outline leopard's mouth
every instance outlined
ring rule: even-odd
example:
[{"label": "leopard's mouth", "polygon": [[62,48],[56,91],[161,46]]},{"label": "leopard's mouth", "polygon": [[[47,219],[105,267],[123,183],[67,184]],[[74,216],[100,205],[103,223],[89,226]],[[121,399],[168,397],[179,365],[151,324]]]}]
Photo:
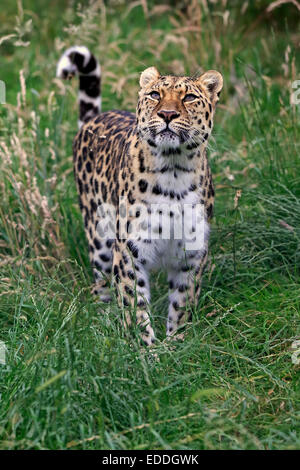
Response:
[{"label": "leopard's mouth", "polygon": [[189,140],[190,138],[190,134],[184,129],[178,129],[174,130],[172,129],[167,125],[164,129],[158,132],[157,132],[156,136],[159,136],[160,139],[162,139],[167,142],[170,141],[175,141],[179,140],[179,145],[183,144]]},{"label": "leopard's mouth", "polygon": [[177,148],[184,143],[188,138],[188,134],[184,131],[171,129],[168,125],[165,128],[155,133],[153,137],[155,142],[157,146],[161,147],[163,150],[173,148]]},{"label": "leopard's mouth", "polygon": [[169,128],[166,128],[161,131],[157,133],[159,134],[157,135],[160,135],[164,137],[171,137],[176,136],[176,137],[178,136],[177,133],[176,133]]}]

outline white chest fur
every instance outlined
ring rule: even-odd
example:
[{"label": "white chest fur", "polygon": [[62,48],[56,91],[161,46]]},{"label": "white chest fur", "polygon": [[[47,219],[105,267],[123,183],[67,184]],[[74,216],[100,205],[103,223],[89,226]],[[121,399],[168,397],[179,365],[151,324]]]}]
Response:
[{"label": "white chest fur", "polygon": [[157,176],[151,192],[143,202],[145,207],[143,215],[139,220],[138,229],[134,231],[134,237],[130,237],[147,263],[149,269],[169,268],[174,269],[190,254],[206,250],[208,241],[209,229],[203,204],[200,204],[200,188],[195,188],[195,174],[187,172],[179,175],[175,172],[166,172]]}]

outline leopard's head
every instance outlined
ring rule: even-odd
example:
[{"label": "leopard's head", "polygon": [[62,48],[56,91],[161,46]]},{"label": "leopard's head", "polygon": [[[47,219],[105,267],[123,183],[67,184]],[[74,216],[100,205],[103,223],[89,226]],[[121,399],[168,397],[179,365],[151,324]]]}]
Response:
[{"label": "leopard's head", "polygon": [[212,130],[214,112],[223,84],[223,77],[218,71],[210,70],[197,78],[168,76],[161,76],[155,67],[149,67],[141,74],[139,98],[137,108],[137,123],[140,136],[150,144],[162,149],[174,149],[186,144],[196,146],[206,142]]}]

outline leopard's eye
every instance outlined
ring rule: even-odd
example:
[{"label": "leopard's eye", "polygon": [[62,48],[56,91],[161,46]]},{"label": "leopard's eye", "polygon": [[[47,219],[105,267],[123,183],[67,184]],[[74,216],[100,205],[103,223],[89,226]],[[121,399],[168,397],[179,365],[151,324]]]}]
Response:
[{"label": "leopard's eye", "polygon": [[149,94],[152,99],[159,100],[160,98],[160,94],[158,92],[154,91],[150,92]]},{"label": "leopard's eye", "polygon": [[184,97],[183,101],[186,102],[191,102],[197,99],[198,97],[196,95],[192,94],[188,94]]}]

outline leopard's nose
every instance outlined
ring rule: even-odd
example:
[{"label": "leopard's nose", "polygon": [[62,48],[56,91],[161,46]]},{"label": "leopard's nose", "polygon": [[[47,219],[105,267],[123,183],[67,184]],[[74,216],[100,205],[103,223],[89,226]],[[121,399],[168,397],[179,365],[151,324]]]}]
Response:
[{"label": "leopard's nose", "polygon": [[177,111],[173,110],[161,110],[157,113],[158,115],[158,116],[162,118],[167,124],[173,120],[174,119],[180,116],[180,115]]}]

